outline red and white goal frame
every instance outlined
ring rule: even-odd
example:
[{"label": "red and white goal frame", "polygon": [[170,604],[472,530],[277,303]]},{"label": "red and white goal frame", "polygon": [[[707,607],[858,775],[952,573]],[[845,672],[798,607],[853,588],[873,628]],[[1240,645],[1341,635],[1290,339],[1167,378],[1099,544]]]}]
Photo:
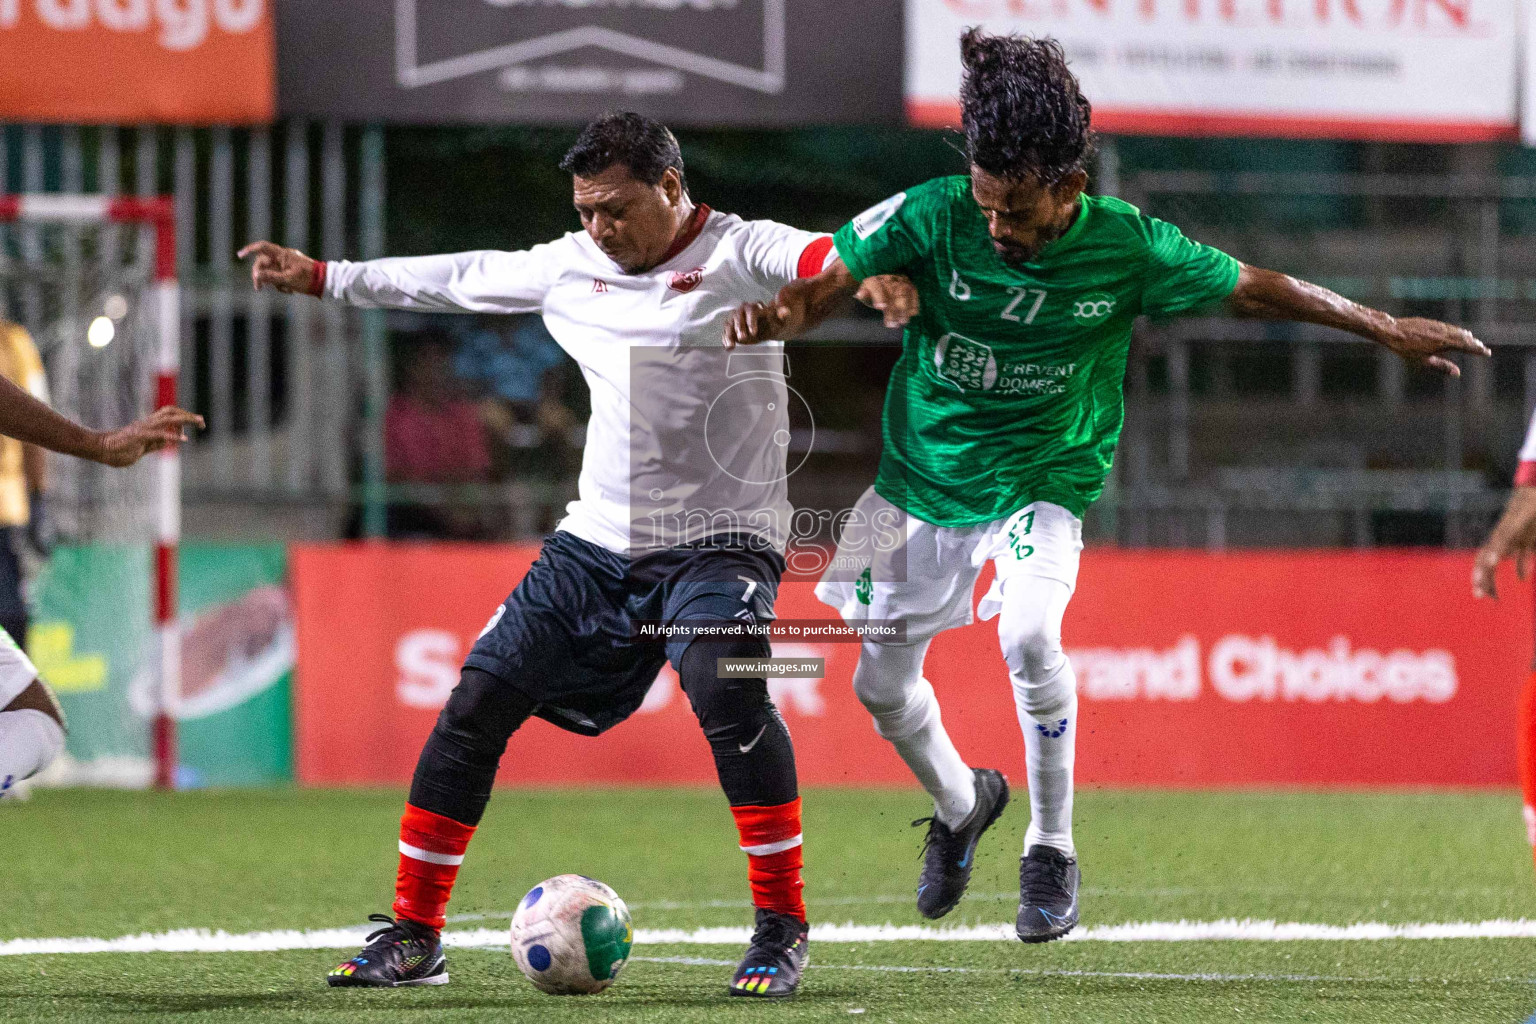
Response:
[{"label": "red and white goal frame", "polygon": [[[83,194],[36,193],[0,195],[0,224],[129,224],[153,229],[154,262],[150,293],[157,340],[155,366],[155,407],[176,404],[180,361],[180,301],[176,267],[177,243],[173,200],[165,196],[141,198]],[[156,514],[152,621],[158,642],[160,697],[152,728],[155,786],[168,789],[176,787],[176,740],[173,713],[180,691],[180,645],[177,624],[177,563],[181,524],[181,478],[178,448],[170,447],[157,454]]]}]

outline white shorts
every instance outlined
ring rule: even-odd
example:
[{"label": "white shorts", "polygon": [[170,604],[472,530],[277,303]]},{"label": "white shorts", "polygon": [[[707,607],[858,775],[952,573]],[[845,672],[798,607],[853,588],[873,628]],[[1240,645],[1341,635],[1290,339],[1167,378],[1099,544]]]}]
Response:
[{"label": "white shorts", "polygon": [[1001,612],[1003,586],[1009,578],[1032,577],[1056,580],[1074,591],[1082,546],[1081,521],[1065,508],[1048,502],[1034,502],[1004,519],[966,527],[940,527],[908,515],[869,488],[845,521],[837,551],[816,589],[818,599],[836,609],[848,625],[856,625],[870,620],[904,623],[907,643],[928,639],[943,631],[973,623],[972,598],[980,570],[990,558],[996,565],[996,578],[975,611],[986,621]]},{"label": "white shorts", "polygon": [[0,710],[2,710],[33,682],[39,678],[38,672],[28,657],[4,630],[0,630]]}]

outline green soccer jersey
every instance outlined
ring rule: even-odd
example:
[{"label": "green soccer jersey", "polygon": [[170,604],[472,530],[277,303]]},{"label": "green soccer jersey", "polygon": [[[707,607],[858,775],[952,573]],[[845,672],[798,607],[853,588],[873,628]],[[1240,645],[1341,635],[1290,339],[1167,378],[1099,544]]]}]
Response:
[{"label": "green soccer jersey", "polygon": [[836,233],[834,245],[855,278],[902,272],[913,279],[922,307],[905,332],[903,353],[890,379],[883,420],[883,450],[875,488],[882,497],[924,521],[943,526],[964,526],[1000,519],[1037,500],[1053,502],[1081,517],[1103,489],[1123,422],[1123,384],[1133,320],[1139,313],[1168,316],[1222,301],[1236,285],[1240,266],[1231,256],[1186,238],[1178,229],[1112,197],[1084,196],[1076,221],[1029,264],[1012,266],[997,255],[966,175],[932,180],[871,208]]}]

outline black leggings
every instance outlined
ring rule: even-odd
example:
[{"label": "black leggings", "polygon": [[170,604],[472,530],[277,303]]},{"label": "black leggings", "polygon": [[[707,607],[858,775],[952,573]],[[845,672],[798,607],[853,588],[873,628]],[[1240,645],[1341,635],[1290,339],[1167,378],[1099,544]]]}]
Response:
[{"label": "black leggings", "polygon": [[[697,640],[690,644],[680,660],[680,681],[711,747],[722,788],[731,806],[783,804],[797,798],[795,761],[789,733],[768,695],[763,678],[718,679],[718,657],[765,657],[769,651],[762,640]],[[423,749],[412,781],[409,803],[468,825],[478,825],[488,802],[499,763],[513,732],[530,717],[538,705],[515,687],[486,672],[466,666]]]}]

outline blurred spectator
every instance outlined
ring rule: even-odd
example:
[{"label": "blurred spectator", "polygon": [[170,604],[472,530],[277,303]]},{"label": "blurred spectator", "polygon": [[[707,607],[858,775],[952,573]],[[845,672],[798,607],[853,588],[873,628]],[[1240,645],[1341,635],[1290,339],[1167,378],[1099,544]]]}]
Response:
[{"label": "blurred spectator", "polygon": [[478,318],[458,332],[459,344],[453,363],[458,377],[474,384],[483,395],[482,416],[494,439],[493,476],[524,476],[563,477],[575,472],[574,450],[569,437],[581,420],[561,401],[560,371],[569,361],[538,316]]},{"label": "blurred spectator", "polygon": [[[428,328],[407,336],[398,389],[389,402],[385,417],[386,472],[390,484],[462,485],[487,483],[489,479],[490,459],[484,427],[476,406],[463,395],[451,371],[453,339],[442,329]],[[452,501],[452,491],[446,491],[439,500],[391,501],[388,530],[391,537],[439,537],[474,540],[485,533],[476,494],[467,501]]]},{"label": "blurred spectator", "polygon": [[481,395],[480,411],[491,441],[491,477],[496,480],[515,480],[532,486],[532,498],[513,499],[532,503],[507,509],[516,523],[515,533],[544,533],[553,529],[573,491],[580,460],[582,414],[572,408],[583,403],[573,390],[584,391],[574,365],[536,315],[506,317],[454,318],[459,345],[454,360],[455,372]]},{"label": "blurred spectator", "polygon": [[545,327],[541,316],[529,316],[478,318],[458,333],[459,345],[454,358],[454,372],[462,379],[479,383],[487,393],[516,405],[535,406],[544,392],[544,379],[547,372],[565,360],[564,353]]}]

